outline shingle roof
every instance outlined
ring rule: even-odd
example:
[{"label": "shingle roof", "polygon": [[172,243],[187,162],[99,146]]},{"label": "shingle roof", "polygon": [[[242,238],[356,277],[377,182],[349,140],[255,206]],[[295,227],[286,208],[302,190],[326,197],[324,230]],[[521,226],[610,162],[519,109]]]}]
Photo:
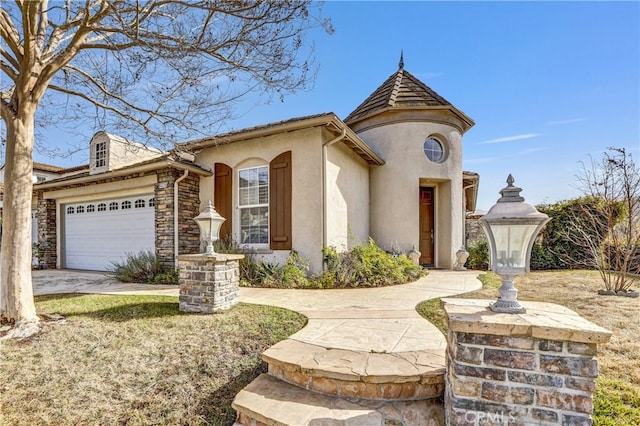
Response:
[{"label": "shingle roof", "polygon": [[433,109],[441,109],[448,110],[464,122],[463,126],[465,131],[474,124],[472,120],[441,96],[413,75],[404,69],[402,59],[398,71],[393,74],[352,112],[343,121],[350,126],[367,118],[388,110]]},{"label": "shingle roof", "polygon": [[220,144],[227,144],[239,141],[307,128],[321,126],[328,126],[339,131],[345,130],[343,142],[368,163],[372,165],[380,165],[384,164],[384,160],[382,159],[340,119],[333,112],[318,114],[294,118],[233,131],[197,140],[176,144],[177,148],[189,151],[198,150]]},{"label": "shingle roof", "polygon": [[58,173],[62,172],[64,169],[63,167],[42,163],[37,162],[33,162],[33,169],[47,172]]}]

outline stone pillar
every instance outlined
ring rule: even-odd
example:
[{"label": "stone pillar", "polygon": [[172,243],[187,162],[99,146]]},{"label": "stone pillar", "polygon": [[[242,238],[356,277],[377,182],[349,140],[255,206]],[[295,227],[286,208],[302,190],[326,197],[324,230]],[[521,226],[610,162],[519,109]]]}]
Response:
[{"label": "stone pillar", "polygon": [[182,255],[178,257],[180,290],[179,297],[179,309],[184,312],[205,313],[210,313],[229,308],[239,302],[239,260],[245,256],[236,254],[218,254],[212,255],[198,254],[196,255]]},{"label": "stone pillar", "polygon": [[38,219],[38,241],[41,250],[42,258],[38,260],[39,266],[50,269],[56,269],[57,265],[57,231],[56,216],[57,212],[56,205],[56,200],[50,199],[44,199],[41,191],[38,195],[37,209],[38,211],[37,221]]},{"label": "stone pillar", "polygon": [[592,424],[593,396],[598,369],[596,358],[597,344],[609,341],[610,332],[582,318],[574,312],[562,306],[546,303],[519,301],[528,311],[524,314],[495,313],[487,309],[491,301],[468,299],[443,299],[443,304],[448,320],[447,370],[445,380],[445,409],[447,425],[523,425],[534,424],[579,426]]}]

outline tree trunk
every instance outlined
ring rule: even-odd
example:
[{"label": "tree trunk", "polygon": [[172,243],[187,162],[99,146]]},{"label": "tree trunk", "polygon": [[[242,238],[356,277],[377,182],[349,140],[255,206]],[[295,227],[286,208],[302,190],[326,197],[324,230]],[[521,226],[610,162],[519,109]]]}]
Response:
[{"label": "tree trunk", "polygon": [[32,254],[32,221],[31,217],[33,188],[32,171],[33,167],[34,121],[36,105],[31,104],[23,105],[16,114],[5,120],[7,136],[4,182],[3,211],[3,226],[0,269],[0,316],[3,320],[15,323],[13,337],[25,337],[38,331],[38,323],[33,296],[31,272]]}]

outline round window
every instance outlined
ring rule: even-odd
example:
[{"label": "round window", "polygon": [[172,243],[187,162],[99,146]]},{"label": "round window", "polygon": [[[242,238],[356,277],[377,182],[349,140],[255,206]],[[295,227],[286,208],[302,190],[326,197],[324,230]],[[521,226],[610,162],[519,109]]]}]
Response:
[{"label": "round window", "polygon": [[439,164],[445,160],[445,153],[444,148],[441,142],[433,137],[429,137],[424,143],[423,150],[428,159]]}]

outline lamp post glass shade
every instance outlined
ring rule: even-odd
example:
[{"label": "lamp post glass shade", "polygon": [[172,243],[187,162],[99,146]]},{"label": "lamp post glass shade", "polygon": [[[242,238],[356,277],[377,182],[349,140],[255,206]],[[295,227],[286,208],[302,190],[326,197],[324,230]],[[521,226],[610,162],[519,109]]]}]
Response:
[{"label": "lamp post glass shade", "polygon": [[489,245],[492,271],[502,277],[502,285],[499,290],[499,299],[491,305],[491,309],[496,312],[517,313],[525,312],[524,308],[517,302],[517,290],[513,285],[513,280],[516,276],[529,272],[532,247],[539,232],[550,219],[547,215],[538,211],[531,204],[525,203],[523,199],[519,194],[522,189],[513,186],[514,179],[510,174],[507,180],[508,186],[501,190],[502,197],[498,201],[480,221],[488,240]]},{"label": "lamp post glass shade", "polygon": [[214,242],[219,239],[219,232],[222,225],[225,220],[213,207],[211,201],[209,201],[207,206],[199,215],[194,218],[200,229],[201,235],[201,239],[207,242],[205,254],[211,255],[216,254],[214,250]]}]

